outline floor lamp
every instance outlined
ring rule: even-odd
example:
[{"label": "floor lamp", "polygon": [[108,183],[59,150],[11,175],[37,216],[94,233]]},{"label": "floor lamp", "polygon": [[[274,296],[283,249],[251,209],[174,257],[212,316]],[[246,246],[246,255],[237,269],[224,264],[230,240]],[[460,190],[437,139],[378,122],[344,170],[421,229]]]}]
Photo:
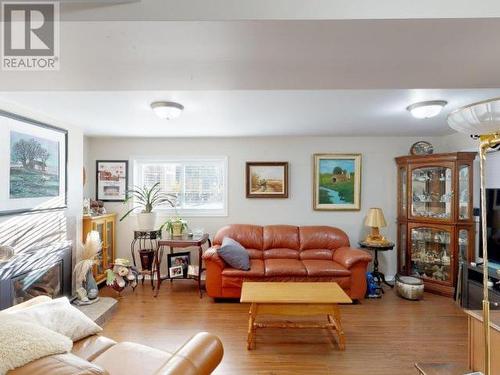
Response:
[{"label": "floor lamp", "polygon": [[494,98],[465,106],[458,109],[449,114],[448,119],[449,126],[458,132],[465,133],[479,140],[480,172],[481,202],[482,237],[483,259],[483,300],[482,304],[483,310],[484,346],[484,375],[491,375],[490,352],[491,352],[490,339],[490,308],[488,288],[488,260],[486,210],[485,173],[485,169],[486,155],[488,151],[500,145],[500,98]]}]

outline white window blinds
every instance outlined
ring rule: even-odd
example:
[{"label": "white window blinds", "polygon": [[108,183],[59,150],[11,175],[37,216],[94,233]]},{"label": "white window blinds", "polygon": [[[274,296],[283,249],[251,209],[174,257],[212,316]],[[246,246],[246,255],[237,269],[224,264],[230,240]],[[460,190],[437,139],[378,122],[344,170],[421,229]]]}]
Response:
[{"label": "white window blinds", "polygon": [[[168,159],[164,160],[152,159],[135,159],[134,164],[134,185],[150,187],[159,181],[161,191],[177,196],[176,209],[179,214],[197,216],[218,216],[227,215],[227,158],[201,158],[197,159]],[[172,210],[170,206],[164,206],[163,209]]]}]

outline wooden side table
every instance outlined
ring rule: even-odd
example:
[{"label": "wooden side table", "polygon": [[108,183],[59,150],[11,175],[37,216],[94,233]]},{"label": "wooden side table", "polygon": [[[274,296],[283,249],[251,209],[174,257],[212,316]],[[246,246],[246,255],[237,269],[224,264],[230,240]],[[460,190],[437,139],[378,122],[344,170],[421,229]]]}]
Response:
[{"label": "wooden side table", "polygon": [[[387,282],[383,273],[379,271],[378,266],[379,265],[378,258],[378,251],[384,251],[393,250],[395,243],[378,244],[374,244],[362,241],[359,242],[360,247],[370,250],[375,251],[374,266],[372,273],[373,277],[378,281],[379,286],[382,286],[382,282],[393,289],[394,285],[392,285]],[[383,289],[381,287],[380,290],[384,293]]]},{"label": "wooden side table", "polygon": [[197,277],[190,277],[198,282],[198,288],[201,299],[202,295],[201,278],[204,270],[202,266],[203,245],[207,243],[210,248],[212,245],[208,234],[204,234],[200,236],[191,236],[185,235],[177,237],[171,236],[167,238],[159,240],[157,244],[157,248],[155,254],[155,269],[157,273],[157,284],[155,293],[155,297],[158,295],[161,282],[166,279],[175,280],[168,276],[168,271],[167,276],[162,278],[160,274],[160,268],[163,251],[163,247],[168,247],[170,254],[174,254],[174,248],[198,247],[199,272]]}]

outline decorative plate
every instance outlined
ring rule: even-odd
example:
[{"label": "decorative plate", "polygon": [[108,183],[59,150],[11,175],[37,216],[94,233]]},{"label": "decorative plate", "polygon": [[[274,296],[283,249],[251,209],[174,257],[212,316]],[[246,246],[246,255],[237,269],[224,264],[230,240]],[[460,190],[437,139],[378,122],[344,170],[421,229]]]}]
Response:
[{"label": "decorative plate", "polygon": [[424,141],[418,141],[411,146],[410,150],[410,154],[413,155],[428,155],[432,154],[434,150],[432,144],[428,142]]}]

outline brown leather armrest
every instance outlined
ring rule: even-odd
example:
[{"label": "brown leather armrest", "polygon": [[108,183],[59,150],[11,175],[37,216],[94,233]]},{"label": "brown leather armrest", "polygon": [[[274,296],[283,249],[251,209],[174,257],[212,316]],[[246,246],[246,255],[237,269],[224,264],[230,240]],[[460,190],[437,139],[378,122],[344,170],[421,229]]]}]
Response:
[{"label": "brown leather armrest", "polygon": [[203,254],[203,260],[206,262],[212,262],[218,265],[221,269],[225,268],[225,262],[219,256],[217,252],[217,249],[221,246],[217,245],[207,249]]},{"label": "brown leather armrest", "polygon": [[354,265],[359,262],[364,262],[368,263],[372,260],[372,256],[364,250],[347,247],[341,247],[334,251],[333,256],[333,260],[338,263],[349,269]]},{"label": "brown leather armrest", "polygon": [[195,335],[173,354],[171,358],[156,372],[156,375],[207,375],[211,374],[221,361],[223,356],[223,346],[219,338],[212,334],[205,332],[200,332]]}]

